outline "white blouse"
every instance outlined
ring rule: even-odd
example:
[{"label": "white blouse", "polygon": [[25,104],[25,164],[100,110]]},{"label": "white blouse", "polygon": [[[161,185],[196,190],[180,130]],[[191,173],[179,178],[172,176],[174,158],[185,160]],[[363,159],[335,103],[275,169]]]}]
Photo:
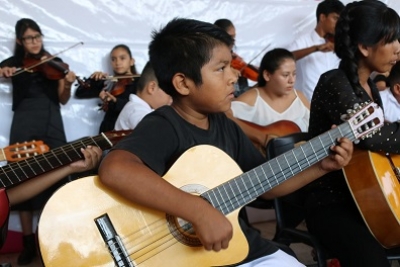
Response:
[{"label": "white blouse", "polygon": [[294,90],[296,97],[292,103],[284,112],[280,113],[275,110],[266,102],[260,97],[259,91],[256,87],[257,97],[254,106],[251,106],[243,102],[239,101],[232,101],[231,108],[234,117],[254,123],[263,126],[282,120],[287,120],[295,122],[298,125],[302,132],[307,132],[309,123],[310,113],[309,109],[307,108],[298,96],[296,90]]}]

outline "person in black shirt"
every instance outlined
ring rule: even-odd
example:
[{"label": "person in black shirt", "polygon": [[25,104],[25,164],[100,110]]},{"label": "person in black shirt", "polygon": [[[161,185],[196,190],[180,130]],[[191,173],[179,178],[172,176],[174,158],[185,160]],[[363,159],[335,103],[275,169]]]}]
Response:
[{"label": "person in black shirt", "polygon": [[[390,70],[397,61],[400,50],[400,19],[398,13],[379,1],[361,1],[348,4],[342,12],[336,26],[335,43],[335,52],[341,60],[338,68],[322,74],[312,97],[309,131],[313,137],[329,129],[332,124],[341,124],[341,114],[346,114],[348,109],[353,109],[355,104],[373,101],[382,107],[382,102],[377,88],[370,78],[372,71],[384,73]],[[308,196],[306,221],[309,231],[316,236],[333,256],[338,258],[342,267],[350,266],[377,267],[389,266],[385,250],[372,235],[361,217],[346,183],[343,173],[339,170],[329,173],[307,186]],[[400,127],[399,123],[385,123],[381,129],[380,133],[359,142],[357,148],[400,154]],[[361,170],[358,178],[362,181],[363,175]]]},{"label": "person in black shirt", "polygon": [[114,130],[115,123],[122,109],[129,100],[129,95],[135,93],[135,88],[136,84],[134,76],[137,75],[134,58],[129,47],[123,44],[114,46],[110,53],[111,64],[114,72],[114,76],[125,78],[114,81],[106,78],[110,75],[106,73],[99,71],[94,72],[89,78],[79,83],[80,84],[75,92],[75,97],[82,99],[99,97],[102,103],[100,105],[105,114],[99,129],[99,133]]}]

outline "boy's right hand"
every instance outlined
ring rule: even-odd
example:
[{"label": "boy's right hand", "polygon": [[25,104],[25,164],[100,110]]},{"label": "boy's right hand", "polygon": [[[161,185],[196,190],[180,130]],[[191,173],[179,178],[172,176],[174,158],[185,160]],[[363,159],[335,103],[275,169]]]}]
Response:
[{"label": "boy's right hand", "polygon": [[196,234],[207,251],[211,251],[212,250],[217,252],[223,249],[228,248],[229,242],[232,238],[233,234],[233,228],[229,220],[219,211],[212,206],[207,202],[202,199],[204,203],[196,210],[201,212],[195,212],[197,216],[193,221],[192,224]]}]

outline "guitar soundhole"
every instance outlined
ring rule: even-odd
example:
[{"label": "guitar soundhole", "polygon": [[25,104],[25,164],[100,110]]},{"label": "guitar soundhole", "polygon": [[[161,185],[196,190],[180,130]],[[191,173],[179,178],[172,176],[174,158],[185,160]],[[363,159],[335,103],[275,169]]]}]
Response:
[{"label": "guitar soundhole", "polygon": [[193,247],[197,247],[202,246],[201,242],[200,241],[197,237],[191,224],[184,220],[167,214],[166,217],[168,223],[168,227],[171,233],[175,238],[177,240],[181,243],[185,245]]}]

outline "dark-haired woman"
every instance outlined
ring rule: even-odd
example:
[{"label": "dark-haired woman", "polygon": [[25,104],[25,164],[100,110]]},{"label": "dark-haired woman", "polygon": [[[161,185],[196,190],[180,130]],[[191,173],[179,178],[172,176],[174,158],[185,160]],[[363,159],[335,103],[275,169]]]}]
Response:
[{"label": "dark-haired woman", "polygon": [[[99,132],[105,132],[113,130],[118,116],[122,109],[129,100],[129,95],[136,92],[135,91],[134,79],[130,79],[130,81],[122,85],[123,87],[118,89],[118,92],[113,93],[113,87],[118,82],[107,80],[108,74],[100,71],[95,71],[86,82],[86,84],[90,84],[90,89],[80,84],[75,93],[76,98],[90,98],[99,97],[102,102],[102,109],[106,112],[100,127]],[[121,44],[114,47],[111,51],[110,56],[112,68],[115,76],[129,76],[138,74],[135,65],[135,61],[128,46]],[[109,86],[109,90],[103,90]]]},{"label": "dark-haired woman", "polygon": [[296,66],[294,56],[289,50],[278,48],[270,51],[265,54],[261,62],[259,71],[257,87],[250,89],[242,94],[233,101],[231,106],[231,110],[226,114],[237,123],[251,140],[259,147],[264,148],[268,140],[264,132],[257,131],[253,128],[242,122],[244,120],[262,126],[266,126],[278,121],[287,120],[295,122],[303,132],[308,132],[309,112],[309,103],[303,93],[294,88],[294,84],[296,80]]},{"label": "dark-haired woman", "polygon": [[[14,76],[13,75],[17,69],[22,67],[26,58],[34,58],[38,60],[42,59],[47,53],[42,43],[43,36],[42,32],[38,24],[32,19],[23,18],[18,21],[15,27],[16,39],[14,55],[0,63],[4,77],[11,77],[13,90],[12,89],[13,98],[12,109],[14,112],[10,134],[10,143],[23,142],[27,140],[43,140],[52,149],[60,146],[66,144],[66,138],[60,110],[60,104],[66,104],[70,97],[71,84],[75,81],[75,75],[71,70],[66,74],[64,78],[54,80],[47,77],[45,72],[35,71],[26,71]],[[32,226],[33,211],[41,209],[47,199],[55,189],[54,187],[33,198],[13,208],[20,211],[21,226],[22,228],[24,249],[18,258],[18,264],[21,265],[29,264],[36,255],[35,241]],[[62,61],[58,57],[54,61]]]},{"label": "dark-haired woman", "polygon": [[[400,19],[398,13],[379,1],[360,1],[347,4],[341,14],[336,26],[335,35],[335,52],[341,60],[338,68],[322,74],[312,97],[309,131],[314,137],[331,128],[332,123],[338,125],[342,123],[341,115],[346,114],[348,109],[353,109],[354,105],[368,101],[373,101],[382,107],[382,102],[377,88],[370,78],[370,74],[374,71],[381,73],[389,71],[397,61],[400,50]],[[333,256],[338,258],[342,267],[350,266],[379,267],[389,266],[385,250],[370,232],[358,210],[347,185],[342,171],[333,171],[307,186],[308,193],[306,222],[310,232],[316,236]],[[400,154],[400,123],[385,123],[380,133],[359,142],[357,148]],[[357,179],[363,180],[363,175],[361,170]]]}]

